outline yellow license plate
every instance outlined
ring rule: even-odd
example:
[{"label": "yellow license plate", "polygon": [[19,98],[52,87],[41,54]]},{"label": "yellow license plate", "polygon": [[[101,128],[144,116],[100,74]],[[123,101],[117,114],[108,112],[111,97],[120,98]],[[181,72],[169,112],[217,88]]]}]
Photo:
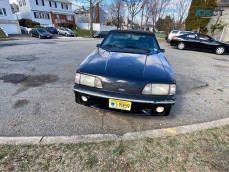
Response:
[{"label": "yellow license plate", "polygon": [[130,111],[131,109],[131,102],[119,100],[109,99],[109,108],[111,108],[123,110]]}]

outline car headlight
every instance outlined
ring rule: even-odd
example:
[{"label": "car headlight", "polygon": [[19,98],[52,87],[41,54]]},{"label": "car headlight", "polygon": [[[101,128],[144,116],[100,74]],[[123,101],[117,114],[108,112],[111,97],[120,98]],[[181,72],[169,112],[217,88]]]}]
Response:
[{"label": "car headlight", "polygon": [[101,80],[97,77],[89,75],[82,74],[78,73],[76,73],[75,79],[75,83],[87,86],[99,88],[102,88],[102,84]]},{"label": "car headlight", "polygon": [[176,85],[174,84],[147,84],[144,88],[142,92],[142,94],[149,95],[175,95],[176,91]]}]

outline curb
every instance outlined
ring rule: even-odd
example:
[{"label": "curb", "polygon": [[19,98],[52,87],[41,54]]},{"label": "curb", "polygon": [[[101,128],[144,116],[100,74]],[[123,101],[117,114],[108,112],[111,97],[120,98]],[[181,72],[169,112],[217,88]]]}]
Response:
[{"label": "curb", "polygon": [[20,145],[25,144],[58,144],[65,143],[63,144],[76,143],[89,143],[93,142],[110,141],[127,140],[131,140],[147,138],[154,138],[170,136],[178,135],[206,129],[208,129],[229,125],[229,118],[224,118],[226,119],[222,119],[209,122],[202,123],[183,126],[181,126],[170,128],[159,129],[142,131],[136,132],[130,132],[120,136],[113,134],[98,134],[86,135],[64,136],[52,136],[24,137],[0,137],[0,144]]}]

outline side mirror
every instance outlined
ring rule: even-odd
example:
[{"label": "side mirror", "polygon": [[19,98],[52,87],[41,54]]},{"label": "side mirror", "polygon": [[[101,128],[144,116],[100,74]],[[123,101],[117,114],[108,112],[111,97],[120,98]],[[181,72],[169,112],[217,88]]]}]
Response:
[{"label": "side mirror", "polygon": [[160,49],[161,54],[162,53],[165,53],[165,49]]},{"label": "side mirror", "polygon": [[97,44],[96,47],[99,48],[101,44]]}]

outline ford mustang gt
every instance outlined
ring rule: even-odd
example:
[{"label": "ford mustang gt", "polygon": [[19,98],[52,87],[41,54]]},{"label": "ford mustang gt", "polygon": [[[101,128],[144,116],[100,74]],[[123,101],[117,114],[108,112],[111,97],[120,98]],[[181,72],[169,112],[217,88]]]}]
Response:
[{"label": "ford mustang gt", "polygon": [[113,30],[115,31],[110,31],[101,44],[97,44],[97,49],[92,52],[79,66],[76,71],[75,82],[74,86],[75,100],[78,103],[87,106],[106,110],[145,114],[152,115],[169,115],[171,109],[175,102],[176,84],[172,68],[163,54],[164,50],[160,48],[154,34],[149,32],[121,30]]}]

